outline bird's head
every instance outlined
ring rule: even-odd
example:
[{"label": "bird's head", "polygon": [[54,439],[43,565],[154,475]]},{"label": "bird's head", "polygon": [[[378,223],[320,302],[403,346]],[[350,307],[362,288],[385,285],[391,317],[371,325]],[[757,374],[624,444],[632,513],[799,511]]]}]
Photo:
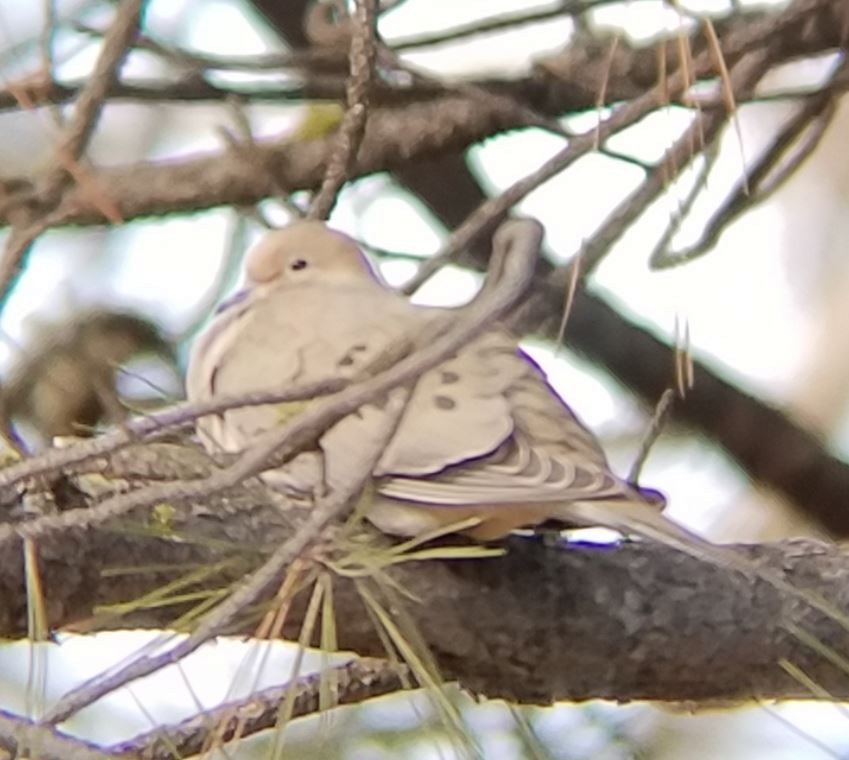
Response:
[{"label": "bird's head", "polygon": [[246,282],[249,287],[275,290],[278,286],[310,284],[356,284],[366,282],[377,282],[377,278],[365,256],[353,239],[342,233],[330,229],[319,221],[298,221],[284,228],[269,233],[248,253],[245,263]]}]

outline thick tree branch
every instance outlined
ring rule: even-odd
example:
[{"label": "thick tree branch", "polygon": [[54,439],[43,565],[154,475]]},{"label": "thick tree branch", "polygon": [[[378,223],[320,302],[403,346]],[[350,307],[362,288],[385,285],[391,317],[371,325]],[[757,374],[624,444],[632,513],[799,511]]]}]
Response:
[{"label": "thick tree branch", "polygon": [[[200,154],[175,161],[144,162],[100,170],[92,174],[103,194],[110,198],[118,212],[126,220],[140,217],[202,210],[221,205],[250,205],[275,194],[276,189],[270,175],[289,191],[316,188],[321,182],[328,157],[336,146],[336,135],[305,141],[296,139],[273,142],[256,142],[256,160],[268,166],[268,172],[260,173],[253,162],[245,162],[242,153],[231,151]],[[402,110],[373,109],[352,178],[394,168],[416,158],[465,147],[498,132],[525,125],[525,113],[521,108],[505,109],[505,103],[458,95],[450,95],[428,102],[409,106]],[[71,187],[49,220],[53,226],[65,224],[102,224],[105,220],[102,210],[79,187]],[[0,210],[0,224],[8,222],[11,206]]]},{"label": "thick tree branch", "polygon": [[[527,125],[528,105],[550,115],[593,106],[600,85],[611,73],[606,67],[600,80],[590,75],[589,59],[598,69],[609,60],[608,51],[585,48],[568,49],[556,67],[551,61],[536,74],[542,83],[541,89],[526,80],[516,85],[518,100],[447,92],[400,109],[374,108],[352,177],[399,168],[412,161],[462,149],[498,132]],[[109,198],[120,217],[128,219],[157,214],[194,211],[224,204],[249,205],[275,193],[270,177],[257,176],[256,169],[233,152],[187,157],[179,161],[147,162],[104,170],[91,174],[102,196]],[[836,49],[842,44],[841,21],[845,8],[836,0],[797,0],[781,13],[731,22],[722,40],[722,53],[732,66],[744,53],[769,46],[771,61],[783,62],[795,56],[812,55]],[[269,165],[278,182],[291,191],[315,188],[320,184],[326,162],[336,143],[335,136],[310,141],[259,143],[257,156]],[[71,188],[49,220],[50,224],[100,224],[106,220],[103,209],[79,188]],[[656,51],[628,51],[620,69],[646,73],[637,77],[640,95],[659,83]],[[713,58],[704,48],[697,55],[696,75],[710,75]],[[574,100],[576,83],[591,90],[593,99]],[[8,222],[16,206],[8,202],[0,212],[0,223]],[[635,90],[619,93],[607,86],[608,98],[636,96]],[[574,66],[579,58],[581,63],[579,77]],[[575,74],[564,80],[565,71]]]},{"label": "thick tree branch", "polygon": [[[839,653],[849,645],[849,635],[839,624],[765,583],[653,544],[629,543],[614,547],[546,545],[543,541],[516,537],[509,542],[506,556],[486,559],[416,561],[395,566],[388,574],[412,594],[408,608],[448,679],[457,679],[471,691],[526,702],[595,698],[705,701],[812,696],[780,667],[782,659],[791,662],[838,699],[849,696],[845,675],[793,632],[798,629]],[[146,518],[99,527],[76,528],[38,540],[42,583],[51,626],[89,630],[94,609],[135,599],[184,573],[187,564],[217,566],[216,580],[204,580],[206,588],[241,577],[290,536],[307,516],[300,510],[281,511],[261,487],[248,485],[200,505],[176,506],[166,535],[143,534]],[[814,542],[788,542],[742,549],[748,557],[777,576],[813,592],[840,609],[849,611],[849,556],[834,547]],[[351,581],[337,577],[334,593],[340,648],[382,657],[383,649]],[[26,636],[26,589],[18,547],[0,546],[0,636]],[[167,626],[186,609],[180,603],[167,607],[158,602],[148,609],[140,607],[122,618],[99,614],[99,626]],[[304,609],[296,606],[287,622],[287,636],[296,635]],[[155,461],[157,444],[135,450],[133,460]],[[250,634],[254,622],[243,621],[231,630]],[[164,465],[173,468],[172,446],[165,446]],[[130,573],[132,566],[161,568],[156,572]]]}]

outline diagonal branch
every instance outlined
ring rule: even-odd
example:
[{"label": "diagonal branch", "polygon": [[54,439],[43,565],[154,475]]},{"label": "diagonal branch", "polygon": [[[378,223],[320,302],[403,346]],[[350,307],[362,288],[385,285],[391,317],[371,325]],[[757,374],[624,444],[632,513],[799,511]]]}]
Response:
[{"label": "diagonal branch", "polygon": [[22,271],[22,263],[36,240],[56,219],[47,211],[55,206],[64,187],[69,180],[76,179],[78,191],[87,196],[109,221],[120,221],[120,217],[108,196],[104,196],[91,176],[82,170],[78,162],[93,132],[105,101],[117,77],[139,27],[141,13],[145,0],[123,0],[116,13],[115,21],[106,36],[92,75],[80,93],[74,113],[63,133],[55,152],[57,165],[47,174],[37,194],[40,213],[27,219],[23,225],[15,224],[0,259],[0,306],[4,303]]},{"label": "diagonal branch", "polygon": [[116,760],[120,755],[100,748],[83,740],[69,736],[51,727],[39,725],[33,721],[0,709],[0,750],[4,751],[4,757],[36,757],[42,760]]},{"label": "diagonal branch", "polygon": [[[205,747],[211,731],[220,732],[220,741],[227,742],[234,736],[238,727],[241,739],[275,726],[279,720],[280,708],[290,686],[286,685],[264,689],[242,700],[227,703],[173,726],[162,726],[151,732],[110,747],[111,755],[142,760],[171,760],[174,756],[185,757],[200,753]],[[295,718],[316,713],[320,708],[320,691],[322,680],[330,675],[335,688],[334,701],[337,705],[356,704],[375,697],[399,691],[403,688],[403,677],[399,672],[399,666],[381,660],[363,658],[333,668],[328,672],[305,676],[297,679],[291,717]]]},{"label": "diagonal branch", "polygon": [[[644,178],[637,189],[612,210],[601,227],[581,250],[581,275],[586,278],[596,269],[613,245],[644,212],[646,208],[667,189],[672,174],[678,176],[718,138],[730,115],[715,110],[698,112],[692,123],[666,152],[665,160]],[[730,71],[730,88],[735,100],[744,100],[751,96],[767,70],[768,58],[764,51],[758,51],[742,58]]]},{"label": "diagonal branch", "polygon": [[41,722],[47,725],[61,723],[102,697],[137,679],[155,672],[188,656],[209,640],[220,634],[241,614],[275,584],[279,584],[286,569],[318,540],[327,526],[352,507],[371,471],[379,459],[406,404],[406,400],[394,411],[394,415],[377,435],[370,457],[370,465],[344,488],[334,493],[313,508],[307,520],[255,571],[248,576],[227,598],[204,617],[190,635],[160,654],[139,656],[121,668],[93,678],[68,692],[42,717]]},{"label": "diagonal branch", "polygon": [[[666,96],[682,92],[689,83],[683,71],[668,80],[663,89],[657,87],[617,109],[597,126],[570,140],[566,146],[540,167],[515,182],[498,196],[488,199],[470,213],[452,233],[440,253],[426,260],[404,288],[406,293],[413,293],[437,271],[471,245],[476,237],[489,229],[513,207],[543,183],[566,169],[624,127],[635,123],[664,103]],[[584,258],[593,269],[611,244],[644,210],[646,202],[660,194],[669,173],[658,168],[609,218],[605,226],[606,235],[596,235],[584,251]],[[759,51],[742,58],[734,73],[734,89],[742,88],[744,97],[749,94],[766,71],[769,59],[765,52]],[[693,141],[703,126],[711,126],[714,136],[725,122],[725,117],[713,113],[709,123],[705,125],[699,117],[672,148],[674,154],[687,156],[692,154]]]},{"label": "diagonal branch", "polygon": [[370,85],[374,74],[377,46],[376,28],[377,0],[357,0],[353,20],[349,54],[350,64],[350,73],[347,85],[347,109],[336,136],[337,144],[330,155],[325,176],[320,189],[313,201],[308,216],[313,219],[326,219],[335,201],[338,193],[356,162],[358,152],[365,133],[368,114]]},{"label": "diagonal branch", "polygon": [[122,0],[117,8],[112,25],[104,37],[101,50],[93,70],[77,100],[75,109],[56,150],[60,167],[57,174],[48,179],[47,186],[55,189],[64,175],[64,166],[79,159],[95,129],[100,114],[111,89],[116,82],[121,68],[139,31],[142,11],[146,0]]}]

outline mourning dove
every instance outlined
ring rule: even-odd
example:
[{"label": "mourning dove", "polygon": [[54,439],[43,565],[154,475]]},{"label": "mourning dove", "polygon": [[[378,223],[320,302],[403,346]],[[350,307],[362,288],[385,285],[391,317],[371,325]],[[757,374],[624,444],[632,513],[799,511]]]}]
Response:
[{"label": "mourning dove", "polygon": [[[462,531],[481,541],[502,537],[513,530],[553,520],[573,525],[600,525],[650,535],[664,532],[660,498],[651,497],[613,475],[597,441],[550,386],[543,371],[519,348],[516,336],[496,325],[417,380],[399,422],[373,470],[374,499],[365,515],[383,532],[407,537],[476,518],[477,524]],[[315,221],[300,221],[268,234],[245,258],[245,287],[221,305],[214,320],[192,347],[186,387],[190,401],[203,401],[219,395],[285,389],[295,384],[358,376],[393,344],[420,331],[429,321],[444,317],[446,309],[416,306],[383,283],[353,240]],[[354,468],[362,466],[386,405],[373,404],[341,420],[320,437],[317,450],[301,454],[263,477],[290,493],[307,495],[349,479]],[[208,450],[237,452],[291,414],[284,404],[238,408],[199,420],[198,434]]]}]

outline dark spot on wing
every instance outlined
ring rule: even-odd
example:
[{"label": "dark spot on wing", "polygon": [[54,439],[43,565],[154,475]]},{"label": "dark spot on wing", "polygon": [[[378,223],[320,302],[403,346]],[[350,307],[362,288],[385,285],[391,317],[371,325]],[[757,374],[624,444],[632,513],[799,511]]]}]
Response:
[{"label": "dark spot on wing", "polygon": [[[209,390],[211,395],[215,395],[216,387],[216,378],[219,371],[219,366],[216,366],[213,370],[210,375],[209,382]],[[219,412],[216,416],[223,422],[225,418],[225,412]]]},{"label": "dark spot on wing", "polygon": [[374,399],[370,404],[380,410],[384,410],[389,402],[389,398],[388,394],[384,393]]},{"label": "dark spot on wing", "polygon": [[441,372],[441,382],[444,384],[452,384],[457,382],[460,378],[459,374],[453,371],[446,370]]},{"label": "dark spot on wing", "polygon": [[339,360],[338,365],[341,366],[350,366],[354,364],[354,359],[351,355],[346,355]]},{"label": "dark spot on wing", "polygon": [[435,395],[434,400],[435,405],[438,409],[445,410],[450,410],[456,408],[456,402],[451,398],[447,396],[441,395]]}]

